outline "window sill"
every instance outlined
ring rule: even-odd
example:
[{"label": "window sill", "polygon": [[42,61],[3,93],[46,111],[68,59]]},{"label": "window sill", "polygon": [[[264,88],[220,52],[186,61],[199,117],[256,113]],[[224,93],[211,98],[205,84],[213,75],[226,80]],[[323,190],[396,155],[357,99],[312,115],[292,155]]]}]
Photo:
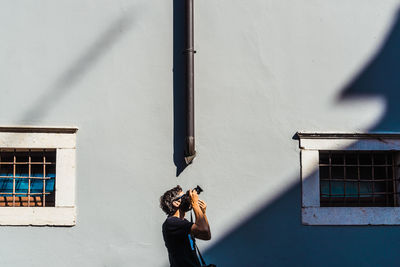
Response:
[{"label": "window sill", "polygon": [[309,207],[305,208],[302,208],[302,223],[305,225],[400,225],[400,207]]},{"label": "window sill", "polygon": [[19,226],[25,226],[29,225],[36,226],[74,226],[76,223],[76,207],[4,207],[0,209],[0,225],[4,226],[8,225]]}]

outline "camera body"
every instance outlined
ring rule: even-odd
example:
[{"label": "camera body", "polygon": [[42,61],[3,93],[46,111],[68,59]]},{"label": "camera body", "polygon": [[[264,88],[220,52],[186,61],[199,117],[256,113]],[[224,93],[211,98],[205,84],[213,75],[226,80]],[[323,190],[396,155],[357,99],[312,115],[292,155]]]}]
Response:
[{"label": "camera body", "polygon": [[[203,190],[198,184],[197,187],[192,190],[195,190],[196,191],[198,195],[202,192],[203,192]],[[189,194],[189,192],[188,190],[186,194]]]},{"label": "camera body", "polygon": [[[180,209],[186,212],[192,209],[191,200],[190,193],[189,195],[189,190],[182,196],[181,201]],[[196,194],[200,194],[203,190],[198,184],[197,187],[192,190],[194,190],[198,193]]]}]

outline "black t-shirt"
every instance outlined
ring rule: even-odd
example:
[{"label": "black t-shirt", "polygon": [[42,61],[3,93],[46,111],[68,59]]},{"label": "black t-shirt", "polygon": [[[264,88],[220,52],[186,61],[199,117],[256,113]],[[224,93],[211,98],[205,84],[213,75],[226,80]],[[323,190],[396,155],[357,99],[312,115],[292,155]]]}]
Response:
[{"label": "black t-shirt", "polygon": [[162,231],[165,244],[168,250],[169,259],[171,267],[181,267],[200,266],[200,263],[197,257],[195,247],[190,236],[191,226],[192,228],[193,223],[185,219],[180,219],[180,218],[171,216],[166,219],[162,226]]}]

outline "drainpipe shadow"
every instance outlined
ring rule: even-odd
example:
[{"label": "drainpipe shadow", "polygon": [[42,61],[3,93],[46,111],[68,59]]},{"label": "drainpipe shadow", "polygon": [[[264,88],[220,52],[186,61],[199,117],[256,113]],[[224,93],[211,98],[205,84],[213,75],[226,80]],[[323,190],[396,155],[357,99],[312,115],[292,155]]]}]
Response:
[{"label": "drainpipe shadow", "polygon": [[184,47],[184,38],[185,34],[184,30],[185,12],[184,13],[185,3],[181,0],[173,0],[173,116],[174,120],[173,131],[173,143],[174,145],[173,160],[176,167],[176,177],[178,177],[184,170],[187,166],[184,155],[186,131],[186,118],[185,114],[186,108],[185,77]]}]

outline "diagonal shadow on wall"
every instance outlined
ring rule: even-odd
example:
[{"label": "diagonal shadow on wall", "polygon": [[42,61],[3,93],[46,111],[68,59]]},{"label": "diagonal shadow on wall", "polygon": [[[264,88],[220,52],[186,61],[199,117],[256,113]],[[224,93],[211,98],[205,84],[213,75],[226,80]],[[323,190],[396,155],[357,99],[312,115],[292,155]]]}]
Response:
[{"label": "diagonal shadow on wall", "polygon": [[[400,227],[390,226],[305,226],[301,225],[301,192],[300,177],[298,183],[273,202],[264,206],[250,218],[239,225],[205,252],[207,262],[214,263],[218,266],[340,266],[398,266],[400,258],[398,250],[400,246]],[[400,68],[400,22],[398,16],[389,34],[383,45],[374,57],[357,77],[344,88],[340,96],[340,100],[360,98],[370,95],[380,96],[385,98],[387,106],[384,116],[376,125],[371,128],[369,132],[384,131],[400,131],[400,106],[397,102],[400,95],[400,76],[398,72]]]},{"label": "diagonal shadow on wall", "polygon": [[54,107],[63,96],[71,90],[76,88],[75,85],[77,85],[81,80],[95,65],[118,40],[132,26],[133,20],[133,13],[129,11],[114,21],[99,37],[93,44],[88,47],[76,61],[72,63],[70,67],[57,79],[53,83],[46,92],[41,95],[36,102],[29,107],[17,124],[21,124],[39,120]]}]

